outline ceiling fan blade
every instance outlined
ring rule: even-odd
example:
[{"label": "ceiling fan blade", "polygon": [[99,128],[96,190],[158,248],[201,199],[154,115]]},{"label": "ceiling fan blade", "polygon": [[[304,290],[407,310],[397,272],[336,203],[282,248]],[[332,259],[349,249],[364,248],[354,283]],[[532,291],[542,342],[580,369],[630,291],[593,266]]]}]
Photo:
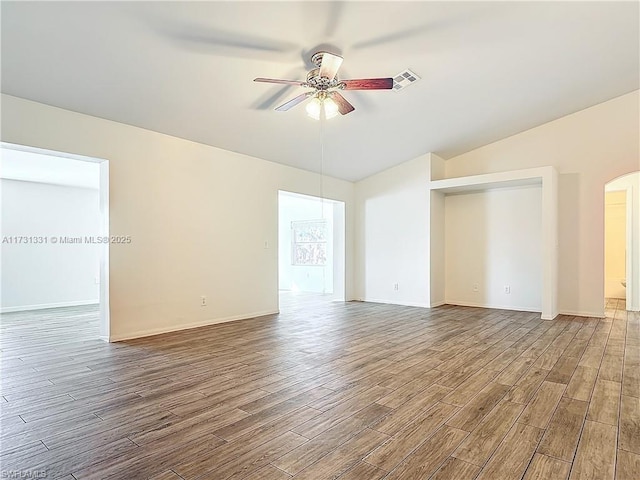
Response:
[{"label": "ceiling fan blade", "polygon": [[357,42],[351,48],[358,49],[373,47],[412,38],[429,32],[431,25],[420,25],[420,26],[380,36],[363,41]]},{"label": "ceiling fan blade", "polygon": [[363,79],[345,80],[341,80],[345,90],[368,90],[391,89],[393,88],[393,78],[373,78],[371,79]]},{"label": "ceiling fan blade", "polygon": [[281,111],[286,111],[292,108],[305,100],[316,92],[306,92],[279,106],[274,110]]},{"label": "ceiling fan blade", "polygon": [[254,82],[272,83],[281,84],[296,85],[303,86],[307,84],[304,81],[276,79],[264,78],[259,77],[254,79]]},{"label": "ceiling fan blade", "polygon": [[339,113],[345,115],[355,110],[355,107],[351,104],[339,93],[334,91],[334,92],[329,93],[330,98],[337,104]]},{"label": "ceiling fan blade", "polygon": [[244,33],[223,29],[219,29],[207,23],[182,22],[172,17],[164,17],[146,18],[150,15],[143,16],[153,31],[170,41],[180,48],[203,54],[210,54],[223,56],[276,61],[282,63],[299,62],[299,56],[300,46],[289,41]]},{"label": "ceiling fan blade", "polygon": [[[278,105],[282,103],[293,95],[296,95],[307,90],[298,90],[300,85],[282,84],[267,84],[265,88],[259,89],[259,95],[252,104],[251,108],[258,110],[267,110],[272,111]],[[303,74],[306,75],[306,71],[305,72],[302,66],[286,71],[281,78],[303,78]]]},{"label": "ceiling fan blade", "polygon": [[329,78],[329,80],[333,80],[335,77],[343,61],[343,57],[326,52],[324,52],[322,56],[322,63],[321,61],[319,76]]}]

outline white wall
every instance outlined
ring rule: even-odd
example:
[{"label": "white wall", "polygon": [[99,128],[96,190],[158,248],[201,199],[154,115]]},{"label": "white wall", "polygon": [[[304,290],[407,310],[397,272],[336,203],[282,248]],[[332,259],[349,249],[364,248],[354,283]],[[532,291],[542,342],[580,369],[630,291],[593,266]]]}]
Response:
[{"label": "white wall", "polygon": [[[356,185],[357,272],[358,298],[366,301],[430,307],[429,232],[429,193],[430,155],[425,155],[360,181]],[[394,284],[398,284],[398,291],[394,290]]]},{"label": "white wall", "polygon": [[[462,194],[449,195],[445,196],[445,287],[446,303],[451,304],[529,311],[542,311],[542,259],[541,250],[542,240],[541,200],[542,190],[538,185],[529,187],[507,188]],[[510,293],[505,293],[504,286],[510,287]]]},{"label": "white wall", "polygon": [[[109,211],[111,235],[132,235],[132,244],[110,247],[110,277],[111,339],[121,339],[276,312],[278,307],[277,257],[278,189],[318,196],[322,185],[324,196],[346,202],[346,297],[353,298],[353,229],[354,187],[352,183],[326,177],[322,183],[317,174],[130,126],[3,95],[2,100],[2,141],[107,159],[110,173]],[[200,307],[201,295],[208,296],[208,306]],[[273,247],[264,249],[265,240]]]},{"label": "white wall", "polygon": [[605,192],[624,191],[630,190],[631,196],[626,205],[628,212],[626,223],[629,229],[627,233],[631,238],[627,238],[628,249],[627,256],[626,272],[627,276],[627,309],[636,311],[640,310],[640,172],[634,172],[634,173],[622,176],[608,183],[605,187]]},{"label": "white wall", "polygon": [[[329,294],[333,293],[333,265],[334,261],[333,248],[333,202],[297,195],[292,195],[285,192],[279,192],[279,236],[278,240],[279,260],[279,289],[306,292],[325,293]],[[327,263],[323,266],[316,266],[294,265],[292,261],[292,222],[297,221],[319,220],[324,219],[327,223]]]},{"label": "white wall", "polygon": [[[99,286],[95,280],[99,277],[100,245],[84,243],[84,237],[100,235],[99,190],[3,179],[0,182],[2,202],[1,230],[0,237],[42,237],[47,239],[47,243],[1,243],[2,312],[96,303],[99,301]],[[51,243],[51,237],[82,237],[83,243],[78,244]],[[96,178],[98,172],[95,164]]]},{"label": "white wall", "polygon": [[551,165],[559,171],[558,195],[559,209],[559,296],[558,300],[560,313],[600,316],[604,314],[603,296],[604,284],[604,187],[607,182],[624,174],[638,170],[640,162],[640,120],[639,95],[636,91],[450,159],[446,163],[446,177],[453,177],[480,174]]}]

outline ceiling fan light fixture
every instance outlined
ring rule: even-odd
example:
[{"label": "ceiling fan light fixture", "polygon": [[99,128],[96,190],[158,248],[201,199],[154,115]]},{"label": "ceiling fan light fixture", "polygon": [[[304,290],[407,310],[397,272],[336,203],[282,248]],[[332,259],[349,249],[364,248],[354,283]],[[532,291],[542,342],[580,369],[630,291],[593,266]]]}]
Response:
[{"label": "ceiling fan light fixture", "polygon": [[306,110],[308,116],[319,121],[320,117],[322,108],[322,102],[316,95],[307,103]]},{"label": "ceiling fan light fixture", "polygon": [[318,121],[323,115],[326,120],[337,116],[339,112],[337,104],[329,97],[316,95],[307,103],[306,110],[308,116]]},{"label": "ceiling fan light fixture", "polygon": [[334,100],[328,97],[324,99],[323,103],[325,118],[328,119],[332,118],[338,115],[339,111],[338,106]]}]

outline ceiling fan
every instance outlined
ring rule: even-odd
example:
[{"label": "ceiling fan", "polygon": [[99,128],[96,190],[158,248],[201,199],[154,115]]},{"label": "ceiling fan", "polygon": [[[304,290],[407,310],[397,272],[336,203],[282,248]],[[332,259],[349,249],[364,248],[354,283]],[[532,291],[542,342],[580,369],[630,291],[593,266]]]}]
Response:
[{"label": "ceiling fan", "polygon": [[355,110],[355,107],[340,94],[338,90],[387,90],[393,88],[393,78],[381,78],[341,80],[337,77],[337,73],[343,61],[343,57],[324,51],[313,53],[311,60],[316,67],[308,72],[306,81],[287,80],[263,78],[255,78],[255,82],[295,85],[312,89],[274,108],[278,111],[286,111],[308,99],[312,98],[306,108],[307,112],[312,118],[319,119],[323,114],[325,118],[330,118],[338,114],[345,115]]}]

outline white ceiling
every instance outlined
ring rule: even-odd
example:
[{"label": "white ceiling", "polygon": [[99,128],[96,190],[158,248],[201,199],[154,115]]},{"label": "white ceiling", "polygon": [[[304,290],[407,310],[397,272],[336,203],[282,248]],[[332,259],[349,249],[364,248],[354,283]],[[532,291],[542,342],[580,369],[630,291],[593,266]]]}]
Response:
[{"label": "white ceiling", "polygon": [[287,112],[275,112],[272,108],[297,94],[300,88],[251,82],[256,77],[304,79],[310,54],[321,44],[332,45],[331,51],[345,55],[340,78],[393,76],[408,67],[423,78],[403,91],[344,92],[357,111],[326,122],[324,173],[345,179],[357,180],[430,151],[447,158],[629,92],[639,89],[639,2],[255,2],[2,2],[2,89],[5,93],[314,171],[320,170],[320,123],[305,116],[304,105]]},{"label": "white ceiling", "polygon": [[100,167],[98,163],[19,150],[8,148],[0,148],[0,178],[14,180],[35,182],[94,189],[98,189],[100,181]]}]

